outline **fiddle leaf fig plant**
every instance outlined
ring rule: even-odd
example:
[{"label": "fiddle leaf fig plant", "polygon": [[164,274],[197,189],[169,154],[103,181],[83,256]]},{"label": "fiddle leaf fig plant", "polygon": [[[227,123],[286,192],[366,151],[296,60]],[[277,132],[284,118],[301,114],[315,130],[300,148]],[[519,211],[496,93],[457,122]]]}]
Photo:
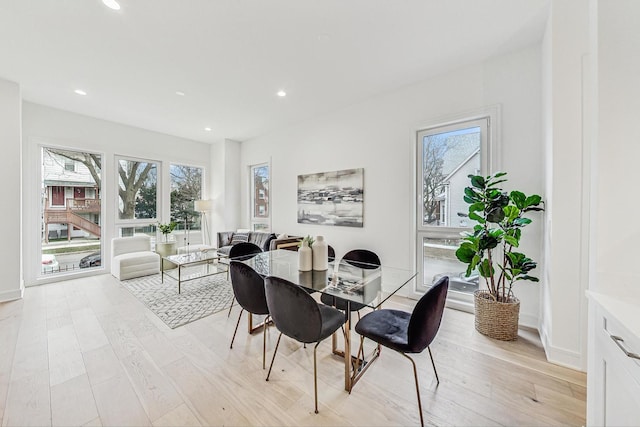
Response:
[{"label": "fiddle leaf fig plant", "polygon": [[529,274],[538,264],[523,253],[516,251],[519,247],[523,229],[533,221],[524,216],[531,212],[545,210],[542,206],[544,203],[539,195],[527,196],[518,190],[508,193],[499,186],[506,181],[506,173],[500,172],[489,176],[469,175],[471,185],[464,190],[464,201],[469,204],[468,217],[477,222],[472,231],[463,233],[463,240],[456,252],[457,258],[467,265],[466,275],[470,276],[472,272],[477,269],[479,274],[486,280],[491,297],[496,301],[507,302],[513,297],[512,288],[515,282],[522,280],[537,282],[539,279]]}]

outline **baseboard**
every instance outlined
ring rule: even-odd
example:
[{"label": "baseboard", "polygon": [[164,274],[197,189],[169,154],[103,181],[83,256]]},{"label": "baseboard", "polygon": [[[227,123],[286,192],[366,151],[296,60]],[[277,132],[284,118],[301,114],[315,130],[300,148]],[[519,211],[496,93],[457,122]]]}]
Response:
[{"label": "baseboard", "polygon": [[24,283],[21,279],[19,289],[12,290],[0,292],[0,303],[5,302],[16,300],[22,298],[24,293]]},{"label": "baseboard", "polygon": [[583,360],[581,353],[557,347],[555,347],[549,343],[549,338],[544,329],[540,327],[539,332],[542,344],[548,361],[555,364],[572,369],[584,372],[586,372],[586,360]]}]

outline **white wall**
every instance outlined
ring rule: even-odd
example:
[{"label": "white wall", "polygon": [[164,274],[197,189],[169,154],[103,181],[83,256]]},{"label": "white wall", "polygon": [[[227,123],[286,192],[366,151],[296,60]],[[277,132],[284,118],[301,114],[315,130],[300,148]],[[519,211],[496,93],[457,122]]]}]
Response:
[{"label": "white wall", "polygon": [[[379,254],[384,264],[407,268],[415,268],[415,145],[416,131],[436,122],[440,118],[496,104],[502,104],[502,149],[503,169],[510,173],[510,186],[527,192],[542,194],[543,185],[542,171],[540,47],[534,46],[518,52],[468,67],[380,96],[350,107],[242,144],[241,161],[244,194],[248,194],[246,166],[271,160],[272,231],[294,235],[324,235],[339,257],[348,250],[359,247],[372,249]],[[297,175],[351,168],[364,168],[365,185],[364,228],[318,226],[296,223]],[[535,327],[538,319],[538,284],[519,284],[514,290],[521,299],[521,322]],[[539,228],[529,232],[530,241],[525,250],[533,259],[539,260],[541,242]],[[248,212],[247,196],[242,199],[242,212]]]},{"label": "white wall", "polygon": [[543,44],[543,65],[544,123],[546,215],[544,227],[544,279],[541,283],[541,312],[539,328],[548,359],[557,363],[586,370],[586,354],[587,304],[585,292],[588,284],[588,254],[589,198],[590,186],[588,164],[583,157],[586,143],[584,119],[586,108],[585,80],[588,76],[585,57],[589,49],[589,16],[588,3],[581,0],[568,0],[552,3]]},{"label": "white wall", "polygon": [[[163,163],[162,184],[168,186],[168,166],[170,162],[200,167],[204,168],[204,181],[206,185],[210,171],[211,145],[180,138],[80,115],[31,103],[25,102],[23,108],[24,171],[23,178],[26,197],[24,197],[23,235],[24,277],[27,285],[48,280],[36,278],[40,267],[40,213],[39,201],[40,187],[39,174],[33,172],[40,170],[40,144],[54,145],[103,153],[103,180],[102,199],[105,206],[103,226],[104,243],[103,252],[105,260],[102,265],[109,271],[110,239],[116,235],[115,223],[116,197],[115,155],[121,155],[156,160]],[[211,198],[211,190],[208,186],[203,192],[203,197]]]},{"label": "white wall", "polygon": [[640,180],[640,128],[638,124],[640,116],[640,34],[638,28],[638,18],[640,14],[640,2],[633,0],[600,1],[596,2],[598,14],[597,28],[598,74],[598,124],[597,159],[598,163],[597,204],[597,222],[595,226],[597,245],[595,249],[596,264],[595,279],[590,288],[596,291],[620,296],[629,301],[633,298],[640,302],[640,270],[638,266],[637,246],[640,239],[640,223],[637,219],[640,208],[640,199],[638,195],[638,184]]},{"label": "white wall", "polygon": [[240,163],[240,142],[227,139],[220,143],[214,144],[211,151],[212,177],[211,187],[213,190],[212,194],[213,204],[211,235],[213,245],[217,246],[217,232],[236,230],[239,226],[241,217],[240,210],[241,189],[240,184],[240,171],[238,166]]},{"label": "white wall", "polygon": [[2,147],[3,165],[0,169],[0,182],[5,183],[0,190],[0,198],[3,202],[2,219],[3,230],[2,235],[3,243],[0,247],[0,258],[3,264],[2,279],[0,283],[0,302],[20,298],[23,290],[22,277],[21,235],[22,227],[21,205],[22,185],[20,178],[22,149],[21,138],[21,94],[19,84],[0,79],[0,143]]}]

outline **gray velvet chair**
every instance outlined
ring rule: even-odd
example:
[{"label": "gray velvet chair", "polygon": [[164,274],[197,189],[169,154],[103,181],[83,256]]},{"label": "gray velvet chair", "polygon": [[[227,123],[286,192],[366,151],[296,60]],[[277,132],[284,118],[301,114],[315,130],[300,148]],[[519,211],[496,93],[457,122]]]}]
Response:
[{"label": "gray velvet chair", "polygon": [[320,342],[331,335],[342,326],[345,321],[344,313],[332,307],[319,304],[306,292],[301,287],[281,278],[268,276],[265,280],[266,299],[271,317],[276,327],[280,332],[266,379],[268,382],[282,334],[294,339],[302,343],[316,343],[314,350],[314,383],[315,413],[318,413],[316,353]]},{"label": "gray velvet chair", "polygon": [[410,360],[413,367],[421,424],[424,425],[422,412],[419,385],[415,361],[406,353],[420,353],[426,348],[428,349],[437,382],[439,385],[439,380],[430,347],[429,347],[438,332],[444,310],[448,286],[449,278],[445,275],[425,293],[417,303],[412,313],[390,309],[380,309],[367,314],[357,323],[355,330],[361,337],[359,353],[363,352],[363,346],[364,338],[368,338],[381,345],[396,351]]},{"label": "gray velvet chair", "polygon": [[249,266],[241,262],[232,260],[230,264],[230,272],[233,290],[235,299],[242,308],[237,322],[231,342],[230,347],[232,349],[235,338],[242,315],[245,310],[252,314],[263,315],[267,316],[264,323],[263,330],[263,369],[265,369],[266,347],[266,331],[268,323],[269,310],[267,304],[265,293],[264,279]]},{"label": "gray velvet chair", "polygon": [[[229,260],[235,259],[238,260],[245,260],[263,251],[259,246],[249,242],[242,242],[236,244],[230,249],[229,254]],[[231,305],[229,309],[228,316],[229,317],[233,308],[234,303],[236,299],[235,296],[232,300]],[[233,284],[233,278],[232,281]]]}]

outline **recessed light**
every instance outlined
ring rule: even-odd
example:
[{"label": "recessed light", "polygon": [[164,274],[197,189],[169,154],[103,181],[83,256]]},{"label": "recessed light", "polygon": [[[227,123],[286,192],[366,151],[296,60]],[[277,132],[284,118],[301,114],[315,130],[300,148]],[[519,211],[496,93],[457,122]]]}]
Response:
[{"label": "recessed light", "polygon": [[85,91],[80,89],[76,89],[75,91],[74,89],[74,93],[75,93],[79,95],[85,96],[88,94]]},{"label": "recessed light", "polygon": [[208,132],[212,131],[212,128],[208,127],[205,127],[204,130]]},{"label": "recessed light", "polygon": [[110,8],[114,10],[120,10],[120,7],[119,3],[115,0],[102,0],[103,4]]},{"label": "recessed light", "polygon": [[277,95],[280,97],[286,97],[286,92],[283,90],[281,90],[277,92]]},{"label": "recessed light", "polygon": [[175,94],[179,96],[185,96],[185,93],[181,91],[176,91]]}]

